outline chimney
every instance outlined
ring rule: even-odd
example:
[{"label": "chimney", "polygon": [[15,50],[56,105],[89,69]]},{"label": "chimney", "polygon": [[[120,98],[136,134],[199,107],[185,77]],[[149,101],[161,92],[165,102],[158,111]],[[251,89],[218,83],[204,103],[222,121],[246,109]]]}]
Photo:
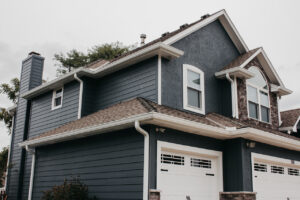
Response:
[{"label": "chimney", "polygon": [[141,34],[140,37],[141,41],[140,46],[146,45],[145,44],[145,40],[147,36],[145,35],[147,34]]},{"label": "chimney", "polygon": [[7,190],[7,194],[18,199],[22,199],[22,193],[23,177],[25,165],[25,158],[30,162],[31,157],[24,149],[20,149],[18,145],[21,141],[22,142],[28,138],[28,130],[30,118],[31,102],[21,97],[24,93],[42,84],[42,76],[43,72],[44,58],[39,55],[41,54],[34,52],[30,52],[27,58],[22,61],[22,65],[20,81],[20,88],[16,111],[14,123],[13,133],[11,135],[12,138],[11,147],[10,163],[13,163],[12,167],[8,169],[8,175],[7,177],[9,185]]}]

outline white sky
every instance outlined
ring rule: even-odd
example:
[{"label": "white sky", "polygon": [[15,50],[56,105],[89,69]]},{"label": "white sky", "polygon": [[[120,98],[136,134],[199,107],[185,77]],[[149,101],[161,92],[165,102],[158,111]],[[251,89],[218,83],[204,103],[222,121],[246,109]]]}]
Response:
[{"label": "white sky", "polygon": [[[94,0],[28,0],[24,1],[10,0],[1,0],[0,5],[0,83],[8,82],[12,78],[20,76],[21,62],[32,49],[45,57],[44,79],[49,80],[55,78],[55,69],[53,61],[53,54],[60,52],[65,52],[73,48],[85,51],[91,46],[102,43],[119,41],[125,44],[133,44],[139,42],[139,36],[142,32],[147,34],[146,43],[158,37],[163,33],[176,29],[184,23],[190,23],[197,20],[206,13],[213,13],[225,8],[233,22],[250,49],[263,46],[265,50],[286,87],[294,91],[292,95],[282,98],[280,104],[281,110],[300,107],[300,82],[299,78],[300,68],[300,58],[299,53],[300,37],[300,0],[250,0],[246,1],[204,0],[186,1],[170,0],[125,0],[112,0],[108,1]],[[9,145],[9,138],[5,126],[1,122],[0,129],[0,148]],[[0,95],[0,107],[8,107],[12,105],[5,97]]]}]

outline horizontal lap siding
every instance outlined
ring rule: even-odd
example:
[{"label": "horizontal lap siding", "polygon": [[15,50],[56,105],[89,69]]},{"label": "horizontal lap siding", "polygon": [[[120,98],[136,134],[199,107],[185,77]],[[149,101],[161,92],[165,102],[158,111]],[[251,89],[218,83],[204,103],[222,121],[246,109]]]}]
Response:
[{"label": "horizontal lap siding", "polygon": [[109,75],[100,79],[97,83],[97,88],[92,88],[96,91],[93,93],[98,95],[97,96],[94,109],[99,110],[119,102],[127,100],[131,98],[138,97],[144,97],[157,102],[157,70],[158,60],[157,56],[147,60],[139,63],[127,68]]},{"label": "horizontal lap siding", "polygon": [[143,187],[143,151],[143,136],[139,134],[133,129],[129,129],[111,133],[104,134],[74,141],[66,142],[37,149],[37,155],[34,184],[33,199],[40,199],[43,193],[42,191],[48,190],[55,185],[59,185],[63,183],[64,179],[70,179],[73,177],[79,177],[82,182],[88,186],[91,195],[104,200],[123,199],[131,200],[142,199]]}]

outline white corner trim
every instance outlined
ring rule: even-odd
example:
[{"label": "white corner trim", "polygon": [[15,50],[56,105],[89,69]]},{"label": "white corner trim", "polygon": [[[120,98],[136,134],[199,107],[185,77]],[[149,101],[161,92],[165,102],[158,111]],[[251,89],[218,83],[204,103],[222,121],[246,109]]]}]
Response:
[{"label": "white corner trim", "polygon": [[236,101],[235,106],[235,112],[236,116],[235,116],[238,120],[239,118],[239,114],[238,99],[238,89],[237,78],[235,75],[234,79],[234,83],[235,97],[235,103]]},{"label": "white corner trim", "polygon": [[158,55],[158,76],[157,74],[158,78],[158,104],[161,105],[162,101],[162,71],[161,66],[162,68],[161,63],[161,55]]},{"label": "white corner trim", "polygon": [[31,172],[30,175],[29,189],[28,194],[28,200],[32,200],[33,188],[34,181],[35,169],[36,154],[35,149],[29,149],[27,145],[26,147],[26,151],[30,153],[31,154],[32,154]]},{"label": "white corner trim", "polygon": [[[205,79],[204,72],[200,69],[194,66],[187,64],[183,64],[183,107],[186,111],[187,110],[202,114],[205,114]],[[201,100],[201,108],[193,107],[189,105],[188,104],[188,82],[187,75],[188,70],[192,71],[200,75],[200,82]]]},{"label": "white corner trim", "polygon": [[79,91],[79,95],[78,110],[78,117],[76,118],[80,119],[81,117],[82,110],[82,106],[83,90],[83,82],[77,75],[77,73],[75,73],[74,76],[74,78],[78,81],[80,85]]},{"label": "white corner trim", "polygon": [[235,84],[234,80],[231,79],[229,75],[229,73],[227,73],[226,76],[227,80],[231,83],[231,92],[232,108],[232,117],[235,118],[236,118],[236,104],[237,104],[235,96]]},{"label": "white corner trim", "polygon": [[143,200],[148,200],[149,188],[149,180],[148,182],[149,176],[149,151],[150,153],[149,146],[149,135],[147,131],[141,128],[140,123],[137,119],[134,123],[135,129],[144,136],[144,159],[143,184]]},{"label": "white corner trim", "polygon": [[160,162],[161,156],[161,152],[164,150],[177,152],[185,154],[190,154],[202,156],[206,156],[210,158],[215,158],[217,161],[217,168],[218,182],[218,186],[220,191],[223,191],[223,162],[222,164],[223,158],[222,160],[223,153],[220,151],[211,150],[207,149],[178,144],[160,141],[158,139],[157,144],[157,188],[159,191],[161,187],[160,185],[161,181],[159,180],[161,179],[160,174],[160,170],[159,172],[161,161]]}]

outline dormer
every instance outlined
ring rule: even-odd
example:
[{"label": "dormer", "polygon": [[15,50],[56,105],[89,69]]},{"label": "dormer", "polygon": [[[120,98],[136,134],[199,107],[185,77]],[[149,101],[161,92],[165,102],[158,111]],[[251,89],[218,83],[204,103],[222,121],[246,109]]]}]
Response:
[{"label": "dormer", "polygon": [[281,96],[287,95],[292,93],[292,91],[286,88],[279,77],[265,52],[262,48],[256,48],[258,49],[251,50],[235,59],[221,70],[215,74],[216,77],[222,79],[226,79],[231,82],[232,112],[232,117],[237,118],[243,121],[247,121],[255,125],[260,125],[269,128],[277,129],[279,127],[280,115],[278,108],[278,101]]}]

